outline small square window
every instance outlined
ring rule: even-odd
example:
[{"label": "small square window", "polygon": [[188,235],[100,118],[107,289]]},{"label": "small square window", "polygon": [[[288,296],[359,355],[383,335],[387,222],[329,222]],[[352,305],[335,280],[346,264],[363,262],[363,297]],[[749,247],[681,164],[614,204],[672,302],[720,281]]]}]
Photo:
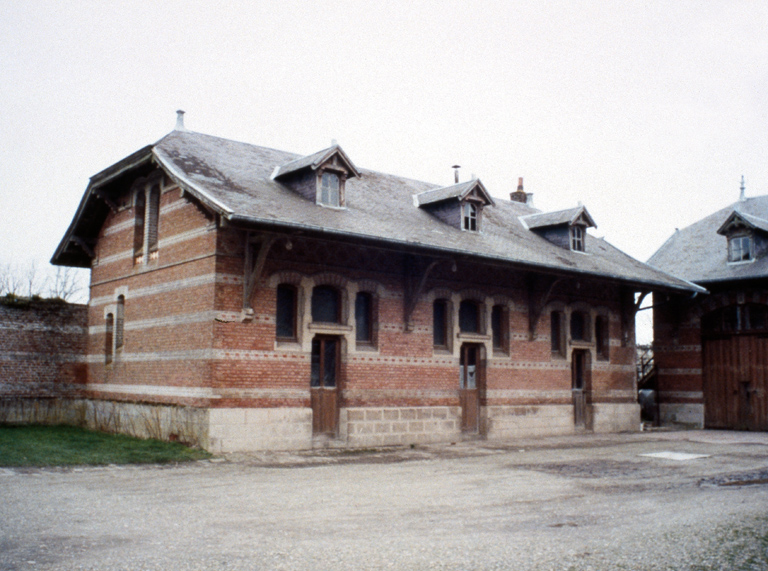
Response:
[{"label": "small square window", "polygon": [[584,229],[580,226],[572,226],[570,231],[571,237],[571,250],[576,251],[583,252],[585,251],[584,240]]},{"label": "small square window", "polygon": [[476,205],[471,203],[465,203],[463,206],[463,219],[462,228],[467,231],[478,231],[478,209]]},{"label": "small square window", "polygon": [[749,261],[753,259],[752,252],[752,241],[750,236],[737,236],[729,239],[728,244],[728,262],[736,262]]},{"label": "small square window", "polygon": [[340,180],[337,174],[330,172],[323,172],[321,179],[321,185],[320,202],[325,205],[337,207],[340,206]]}]

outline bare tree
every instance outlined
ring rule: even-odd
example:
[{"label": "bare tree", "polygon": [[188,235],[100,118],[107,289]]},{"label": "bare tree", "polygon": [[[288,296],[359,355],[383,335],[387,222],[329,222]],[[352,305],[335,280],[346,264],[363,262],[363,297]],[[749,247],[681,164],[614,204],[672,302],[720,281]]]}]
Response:
[{"label": "bare tree", "polygon": [[50,281],[48,292],[49,297],[61,299],[67,301],[72,301],[84,288],[81,278],[81,272],[73,268],[58,266]]},{"label": "bare tree", "polygon": [[35,260],[30,260],[21,273],[24,289],[23,294],[30,298],[41,295],[44,290],[47,280],[46,278],[40,276]]},{"label": "bare tree", "polygon": [[15,268],[9,263],[0,265],[0,295],[21,295],[22,286],[22,282]]},{"label": "bare tree", "polygon": [[41,270],[36,262],[33,260],[23,265],[9,263],[0,263],[0,296],[9,295],[30,298],[40,296],[60,299],[71,302],[83,302],[85,297],[82,292],[87,291],[87,284],[86,271],[68,267],[55,267],[47,265]]}]

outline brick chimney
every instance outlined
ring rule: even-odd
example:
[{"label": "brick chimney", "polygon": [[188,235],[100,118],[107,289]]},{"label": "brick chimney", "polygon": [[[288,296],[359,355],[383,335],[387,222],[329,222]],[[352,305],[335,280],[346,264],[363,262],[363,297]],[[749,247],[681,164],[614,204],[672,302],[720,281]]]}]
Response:
[{"label": "brick chimney", "polygon": [[510,200],[516,202],[524,203],[524,204],[528,202],[528,195],[524,192],[523,181],[523,177],[519,177],[518,187],[516,192],[510,193]]}]

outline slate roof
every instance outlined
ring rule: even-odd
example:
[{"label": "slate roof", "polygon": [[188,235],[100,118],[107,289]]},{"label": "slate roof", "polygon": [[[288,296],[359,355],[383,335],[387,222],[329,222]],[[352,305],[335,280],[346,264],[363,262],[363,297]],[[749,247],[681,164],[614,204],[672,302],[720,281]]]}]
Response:
[{"label": "slate roof", "polygon": [[[277,166],[302,158],[298,155],[184,130],[175,130],[149,148],[154,159],[183,188],[233,224],[279,230],[300,230],[348,239],[373,240],[383,245],[430,251],[434,254],[469,256],[551,271],[600,276],[657,289],[696,290],[696,286],[652,268],[630,257],[603,240],[587,235],[586,254],[560,248],[525,228],[519,217],[539,212],[527,204],[497,199],[494,205],[484,208],[482,232],[464,232],[448,225],[414,204],[414,195],[439,189],[438,185],[362,169],[359,177],[346,181],[346,208],[326,208],[307,200],[271,176]],[[98,203],[94,194],[122,171],[121,162],[92,177],[74,220],[52,259],[53,263],[77,265],[84,261],[74,255],[73,238],[97,234],[100,227],[92,228],[96,215],[89,205]],[[144,149],[129,157],[133,162]]]},{"label": "slate roof", "polygon": [[727,228],[733,221],[740,221],[747,226],[768,233],[768,220],[744,213],[737,209],[730,214],[726,220],[720,227],[717,232],[722,235],[727,235]]},{"label": "slate roof", "polygon": [[583,206],[579,206],[574,208],[551,212],[541,213],[524,216],[522,220],[529,229],[549,227],[565,224],[571,224],[583,215],[592,227],[596,227],[595,222]]},{"label": "slate roof", "polygon": [[438,188],[419,193],[415,195],[419,206],[422,206],[439,202],[446,200],[455,199],[459,200],[463,198],[467,195],[477,186],[481,189],[481,193],[487,198],[489,204],[494,204],[494,202],[479,179],[472,179],[472,180],[447,187]]},{"label": "slate roof", "polygon": [[728,218],[735,212],[741,214],[743,219],[751,223],[757,228],[764,230],[765,221],[768,217],[768,195],[746,199],[730,205],[685,228],[676,231],[648,261],[649,265],[696,283],[701,284],[712,282],[768,277],[768,256],[759,256],[753,263],[727,263],[727,238],[717,233]]},{"label": "slate roof", "polygon": [[359,172],[349,159],[340,146],[334,145],[331,147],[310,155],[290,160],[288,163],[277,166],[273,173],[273,178],[277,179],[291,173],[310,167],[315,169],[329,157],[335,153],[339,153],[350,168],[352,176],[359,176]]}]

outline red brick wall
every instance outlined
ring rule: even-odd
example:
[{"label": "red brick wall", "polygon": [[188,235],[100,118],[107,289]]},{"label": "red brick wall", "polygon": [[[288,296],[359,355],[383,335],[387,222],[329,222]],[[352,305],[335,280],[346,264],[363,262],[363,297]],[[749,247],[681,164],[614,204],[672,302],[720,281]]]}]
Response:
[{"label": "red brick wall", "polygon": [[83,305],[68,304],[56,301],[41,300],[12,304],[0,302],[0,399],[33,398],[53,398],[75,396],[86,381],[86,365],[84,359],[87,336],[87,308]]}]

